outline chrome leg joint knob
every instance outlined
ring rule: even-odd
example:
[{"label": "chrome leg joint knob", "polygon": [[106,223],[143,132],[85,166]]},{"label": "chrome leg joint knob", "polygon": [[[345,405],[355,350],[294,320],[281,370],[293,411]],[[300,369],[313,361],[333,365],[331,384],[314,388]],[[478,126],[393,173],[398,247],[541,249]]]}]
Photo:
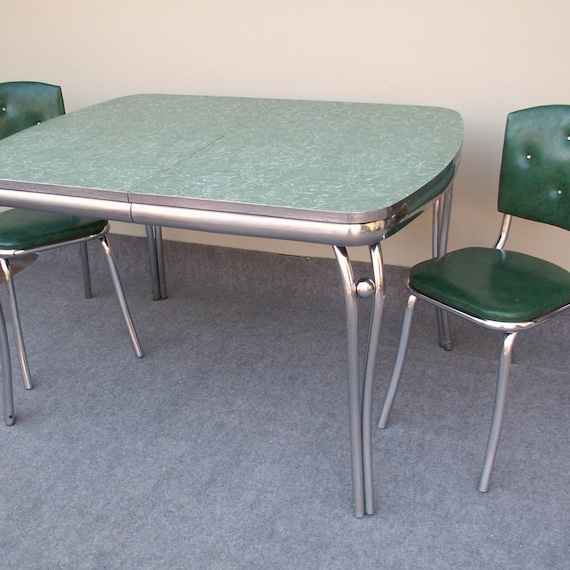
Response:
[{"label": "chrome leg joint knob", "polygon": [[376,285],[372,279],[368,278],[361,278],[356,284],[356,293],[358,297],[364,298],[368,298],[374,295],[376,289]]}]

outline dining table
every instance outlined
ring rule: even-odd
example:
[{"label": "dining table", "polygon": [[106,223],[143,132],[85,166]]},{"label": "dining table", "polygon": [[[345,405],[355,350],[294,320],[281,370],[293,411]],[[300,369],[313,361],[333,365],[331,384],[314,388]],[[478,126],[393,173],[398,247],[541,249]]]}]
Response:
[{"label": "dining table", "polygon": [[[216,233],[331,245],[339,270],[346,317],[348,409],[353,502],[355,517],[374,514],[374,487],[372,467],[372,394],[384,296],[382,242],[433,205],[433,232],[425,238],[432,241],[434,256],[445,251],[453,180],[458,168],[463,137],[463,122],[459,113],[448,108],[422,105],[167,94],[139,94],[123,96],[89,106],[34,126],[0,141],[0,205],[95,217],[150,226],[180,228]],[[370,261],[369,276],[356,280],[349,251],[356,246],[367,248]],[[369,306],[367,346],[359,346],[359,305]]]}]

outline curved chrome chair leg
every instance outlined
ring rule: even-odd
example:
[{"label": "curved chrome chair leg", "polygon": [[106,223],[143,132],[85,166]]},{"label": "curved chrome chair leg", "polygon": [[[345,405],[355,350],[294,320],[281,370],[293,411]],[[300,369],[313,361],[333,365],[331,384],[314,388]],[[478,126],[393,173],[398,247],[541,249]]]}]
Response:
[{"label": "curved chrome chair leg", "polygon": [[388,422],[390,412],[396,394],[400,379],[407,350],[414,310],[417,299],[415,295],[410,295],[407,302],[405,310],[399,344],[396,358],[388,389],[385,398],[378,424],[378,428],[385,428]]},{"label": "curved chrome chair leg", "polygon": [[0,305],[0,360],[2,368],[2,381],[3,407],[5,422],[8,427],[15,423],[14,408],[13,393],[12,372],[8,338],[3,311]]},{"label": "curved chrome chair leg", "polygon": [[504,413],[505,408],[510,366],[514,344],[518,333],[512,332],[506,334],[504,339],[500,357],[494,408],[490,433],[482,471],[479,484],[479,491],[483,493],[487,492],[489,488],[491,474],[498,446]]},{"label": "curved chrome chair leg", "polygon": [[125,296],[121,284],[120,279],[113,257],[109,243],[105,235],[99,237],[104,252],[115,290],[128,331],[137,357],[142,357],[143,355],[135,328],[133,323]]},{"label": "curved chrome chair leg", "polygon": [[32,387],[31,375],[29,368],[21,325],[17,303],[15,290],[13,282],[13,277],[9,260],[4,258],[0,258],[0,265],[2,269],[4,279],[6,284],[9,304],[17,350],[23,376],[25,388],[29,391]]}]

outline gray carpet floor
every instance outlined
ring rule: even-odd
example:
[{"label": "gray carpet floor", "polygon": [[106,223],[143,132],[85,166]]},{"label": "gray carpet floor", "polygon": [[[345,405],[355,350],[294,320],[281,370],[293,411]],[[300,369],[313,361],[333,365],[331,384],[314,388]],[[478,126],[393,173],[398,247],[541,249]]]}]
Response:
[{"label": "gray carpet floor", "polygon": [[[91,247],[94,299],[84,300],[77,254],[69,249],[47,253],[15,279],[35,387],[26,393],[14,356],[16,425],[0,427],[0,568],[29,569],[561,569],[570,568],[570,484],[569,411],[570,314],[521,335],[516,348],[505,422],[489,493],[482,496],[476,489],[489,429],[500,337],[455,319],[451,321],[455,348],[450,354],[438,348],[433,308],[418,307],[402,382],[388,429],[373,431],[376,515],[357,520],[352,512],[346,385],[344,306],[335,261],[166,242],[169,299],[152,302],[144,239],[112,235],[121,276],[145,354],[139,361],[131,348],[101,255]],[[405,297],[405,268],[388,267],[385,310],[374,399],[375,418],[379,412],[395,354]],[[367,300],[361,300],[363,341],[366,335]],[[367,267],[357,263],[357,274],[367,275]],[[0,301],[6,309],[5,289],[0,290]]]}]

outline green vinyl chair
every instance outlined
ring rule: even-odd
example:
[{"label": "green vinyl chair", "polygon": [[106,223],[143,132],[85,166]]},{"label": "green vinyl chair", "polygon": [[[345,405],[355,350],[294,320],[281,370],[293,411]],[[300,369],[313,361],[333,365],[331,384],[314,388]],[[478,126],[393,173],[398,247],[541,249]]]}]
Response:
[{"label": "green vinyl chair", "polygon": [[408,283],[410,294],[405,310],[400,340],[394,367],[378,424],[381,429],[386,427],[401,375],[408,343],[414,308],[418,299],[486,328],[502,332],[504,336],[500,355],[494,408],[487,447],[479,482],[479,491],[488,492],[504,414],[510,365],[514,343],[519,332],[538,325],[570,307],[570,273],[561,267],[536,257],[504,249],[513,217],[523,218],[570,230],[570,105],[552,105],[531,108],[513,112],[507,118],[499,185],[498,209],[504,216],[498,240],[494,248],[468,247],[423,262],[411,268]]},{"label": "green vinyl chair", "polygon": [[[20,363],[26,389],[33,388],[25,348],[13,280],[14,272],[12,266],[16,260],[33,260],[33,256],[48,250],[74,244],[80,247],[85,295],[88,299],[92,297],[91,284],[87,251],[87,241],[98,240],[102,246],[118,300],[136,355],[141,358],[142,352],[123,291],[107,236],[109,229],[109,221],[86,217],[42,212],[17,208],[11,208],[0,212],[0,261],[1,275],[7,287],[9,305]],[[39,82],[9,82],[0,84],[0,140],[32,126],[64,114],[64,105],[60,87]],[[5,394],[10,391],[4,386]],[[6,371],[6,361],[2,367]],[[0,325],[0,338],[3,329]]]}]

